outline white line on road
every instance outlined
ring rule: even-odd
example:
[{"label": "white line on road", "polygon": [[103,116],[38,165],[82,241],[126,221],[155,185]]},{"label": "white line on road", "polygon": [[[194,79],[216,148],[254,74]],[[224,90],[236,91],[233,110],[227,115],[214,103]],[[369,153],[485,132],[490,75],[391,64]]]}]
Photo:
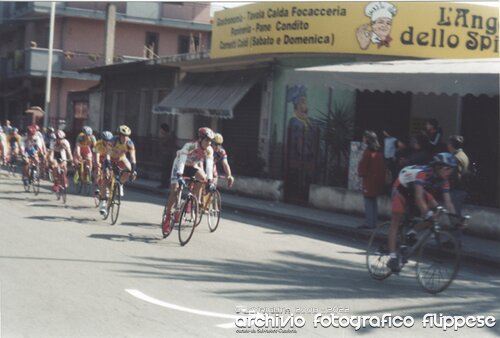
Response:
[{"label": "white line on road", "polygon": [[[150,303],[161,306],[167,308],[180,311],[199,315],[213,317],[230,319],[234,319],[239,318],[238,316],[199,310],[189,308],[169,303],[153,298],[145,294],[138,290],[134,289],[125,289],[126,292],[135,297]],[[226,326],[230,324],[220,324],[225,326],[224,328],[230,328]],[[222,326],[218,325],[219,327],[224,327]]]}]

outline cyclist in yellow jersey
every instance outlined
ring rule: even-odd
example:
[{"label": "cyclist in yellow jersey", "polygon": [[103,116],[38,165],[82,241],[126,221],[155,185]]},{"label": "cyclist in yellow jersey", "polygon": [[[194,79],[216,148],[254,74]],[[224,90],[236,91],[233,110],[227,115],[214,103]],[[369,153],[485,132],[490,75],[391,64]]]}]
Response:
[{"label": "cyclist in yellow jersey", "polygon": [[18,133],[18,129],[16,128],[12,128],[11,131],[10,135],[8,137],[9,157],[9,161],[13,160],[11,158],[14,154],[15,156],[19,155],[22,150],[21,136]]},{"label": "cyclist in yellow jersey", "polygon": [[[117,165],[120,169],[124,169],[129,170],[124,172],[121,176],[121,180],[122,185],[120,186],[123,190],[123,185],[130,177],[133,181],[137,175],[136,168],[136,160],[135,147],[133,142],[130,138],[131,131],[129,127],[125,125],[121,125],[117,128],[116,135],[111,141],[112,145],[110,152],[111,161],[113,165]],[[130,162],[127,157],[127,153],[130,156]],[[120,191],[121,195],[123,195],[123,191]]]},{"label": "cyclist in yellow jersey", "polygon": [[96,195],[99,195],[100,204],[99,205],[100,213],[103,214],[106,212],[106,208],[107,190],[109,175],[109,170],[111,169],[110,154],[112,148],[112,144],[113,134],[109,131],[102,132],[102,136],[101,140],[97,141],[94,149],[95,157],[96,181],[98,188],[95,192]]},{"label": "cyclist in yellow jersey", "polygon": [[75,162],[75,168],[78,168],[79,162],[84,159],[89,168],[89,173],[93,172],[92,171],[92,149],[95,145],[96,141],[95,137],[93,134],[93,130],[88,126],[84,126],[81,133],[77,137],[75,144],[74,156]]}]

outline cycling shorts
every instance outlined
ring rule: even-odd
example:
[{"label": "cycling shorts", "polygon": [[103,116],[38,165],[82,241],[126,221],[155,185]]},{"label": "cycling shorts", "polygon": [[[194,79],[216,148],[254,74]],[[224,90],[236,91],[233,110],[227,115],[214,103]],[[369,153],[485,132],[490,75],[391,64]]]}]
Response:
[{"label": "cycling shorts", "polygon": [[[410,203],[415,204],[414,199],[412,201],[406,196],[397,189],[399,188],[393,188],[391,198],[391,209],[392,213],[403,214],[410,211],[415,205],[410,205]],[[424,190],[424,201],[428,204],[435,200],[432,195],[428,192]]]}]

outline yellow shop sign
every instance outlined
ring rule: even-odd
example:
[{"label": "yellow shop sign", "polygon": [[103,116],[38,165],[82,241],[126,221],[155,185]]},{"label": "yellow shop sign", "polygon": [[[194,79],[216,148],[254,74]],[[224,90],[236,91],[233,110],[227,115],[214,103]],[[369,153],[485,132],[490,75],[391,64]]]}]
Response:
[{"label": "yellow shop sign", "polygon": [[211,58],[246,55],[285,53],[341,53],[403,56],[433,58],[490,58],[499,56],[498,17],[498,8],[473,4],[442,2],[376,2],[262,2],[216,12],[213,24]]}]

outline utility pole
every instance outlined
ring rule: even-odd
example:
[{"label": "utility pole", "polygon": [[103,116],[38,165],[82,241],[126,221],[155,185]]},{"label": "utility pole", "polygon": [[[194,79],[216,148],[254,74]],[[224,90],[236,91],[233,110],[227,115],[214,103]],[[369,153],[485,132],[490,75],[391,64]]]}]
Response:
[{"label": "utility pole", "polygon": [[50,109],[51,86],[52,72],[53,48],[54,33],[55,19],[55,8],[56,2],[52,1],[51,3],[50,22],[49,42],[48,59],[46,82],[45,104],[44,111],[44,121],[43,126],[48,128],[48,120]]},{"label": "utility pole", "polygon": [[104,57],[105,65],[113,64],[114,50],[115,38],[116,16],[116,3],[108,3],[106,9],[106,16],[105,39],[105,53]]}]

